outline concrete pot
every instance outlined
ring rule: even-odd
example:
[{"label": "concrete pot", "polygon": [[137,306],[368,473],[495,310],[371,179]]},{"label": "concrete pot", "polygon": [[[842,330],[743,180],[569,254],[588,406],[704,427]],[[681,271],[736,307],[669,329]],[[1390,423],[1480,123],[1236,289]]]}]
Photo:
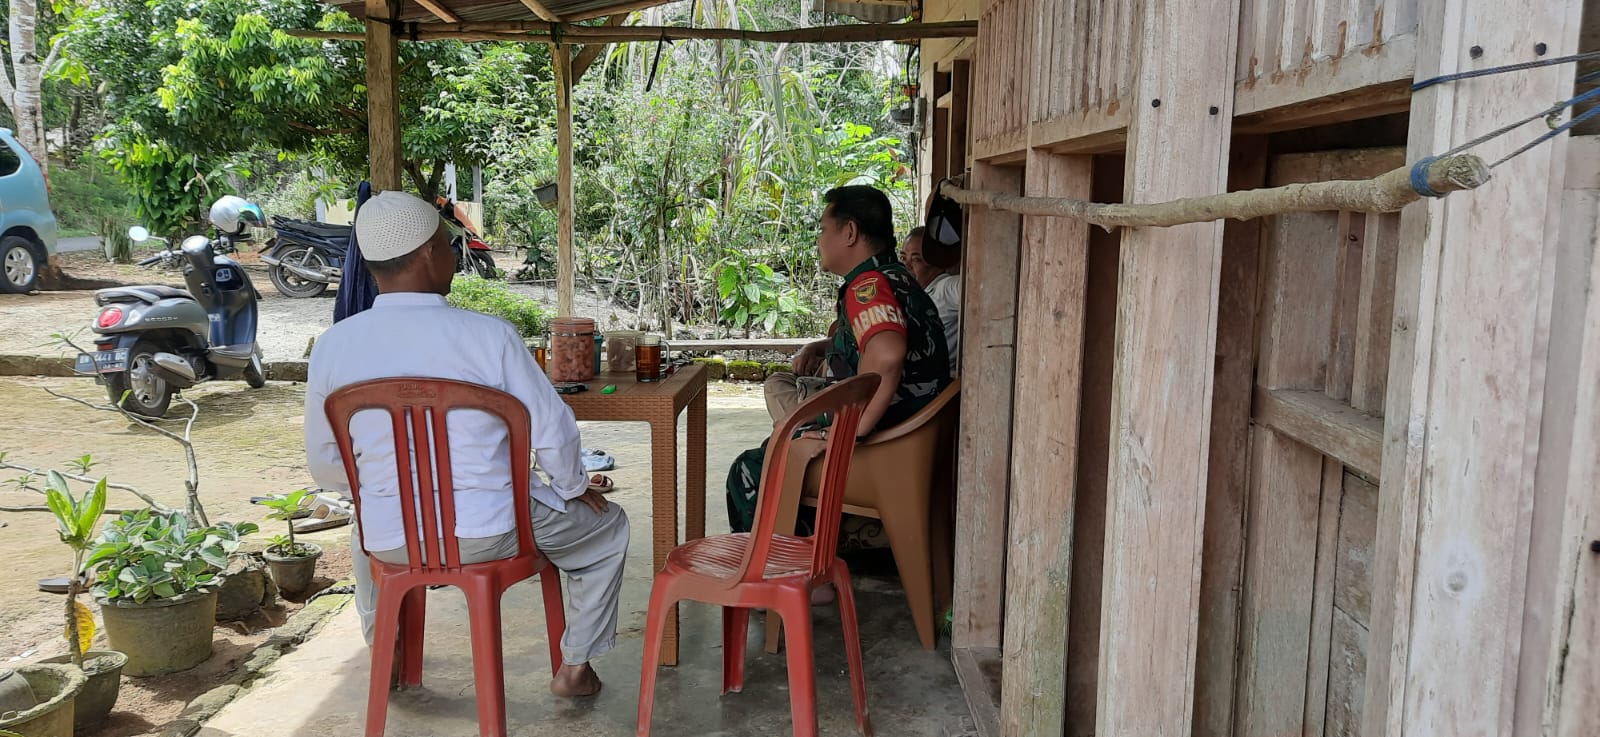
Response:
[{"label": "concrete pot", "polygon": [[211,657],[217,596],[214,588],[187,593],[173,599],[151,599],[140,605],[129,600],[99,600],[109,645],[128,657],[124,672],[132,676],[162,675],[187,670]]},{"label": "concrete pot", "polygon": [[[75,699],[74,727],[80,732],[91,730],[104,722],[118,699],[122,672],[128,660],[127,656],[121,652],[102,650],[92,650],[85,654],[83,670],[87,679],[85,686]],[[42,660],[43,663],[70,664],[71,655],[64,655]]]},{"label": "concrete pot", "polygon": [[31,737],[72,737],[73,729],[75,698],[85,685],[86,677],[79,669],[70,665],[42,664],[19,666],[12,678],[21,677],[26,681],[37,698],[43,700],[26,711],[0,713],[0,729]]},{"label": "concrete pot", "polygon": [[322,553],[320,546],[314,544],[302,543],[308,550],[308,555],[295,557],[281,556],[269,550],[263,554],[280,593],[286,597],[294,598],[308,591],[315,576],[316,564]]}]

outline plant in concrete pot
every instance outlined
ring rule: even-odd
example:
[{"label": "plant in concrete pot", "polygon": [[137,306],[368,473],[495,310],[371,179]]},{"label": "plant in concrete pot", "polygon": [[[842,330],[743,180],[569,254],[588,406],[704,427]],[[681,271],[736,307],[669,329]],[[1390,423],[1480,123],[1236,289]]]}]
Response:
[{"label": "plant in concrete pot", "polygon": [[87,563],[98,573],[95,589],[111,646],[127,655],[126,674],[138,676],[167,674],[187,670],[209,658],[212,652],[212,630],[215,618],[217,575],[239,549],[241,537],[258,529],[254,523],[199,525],[177,512],[163,513],[139,510],[124,513],[104,529]]},{"label": "plant in concrete pot", "polygon": [[75,699],[84,687],[86,678],[82,671],[69,664],[54,664],[39,663],[19,666],[15,671],[0,668],[0,688],[11,693],[4,710],[0,712],[0,734],[11,733],[28,737],[74,737],[73,710]]},{"label": "plant in concrete pot", "polygon": [[285,495],[275,495],[261,502],[271,510],[268,519],[284,521],[289,533],[273,537],[265,551],[265,558],[281,593],[286,597],[293,598],[303,595],[310,587],[315,574],[316,564],[322,553],[320,546],[295,541],[293,520],[300,515],[308,501],[315,498],[309,490],[302,489]]},{"label": "plant in concrete pot", "polygon": [[[77,598],[84,585],[82,574],[87,553],[94,544],[94,533],[106,506],[108,486],[103,477],[79,499],[74,498],[66,477],[52,470],[47,477],[47,505],[57,521],[59,538],[73,551],[74,558],[66,605],[66,638],[69,644],[69,655],[45,659],[46,663],[70,663],[83,671],[87,678],[86,687],[76,696],[73,723],[77,730],[90,730],[103,722],[117,701],[122,671],[127,659],[123,653],[111,650],[89,651],[96,630],[93,613]],[[86,457],[82,462],[85,469],[90,465]]]}]

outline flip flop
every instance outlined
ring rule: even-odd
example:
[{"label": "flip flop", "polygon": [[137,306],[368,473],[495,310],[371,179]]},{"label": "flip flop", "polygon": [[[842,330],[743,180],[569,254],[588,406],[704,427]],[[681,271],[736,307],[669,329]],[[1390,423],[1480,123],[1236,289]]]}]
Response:
[{"label": "flip flop", "polygon": [[318,502],[310,510],[306,518],[292,523],[294,532],[299,533],[312,532],[340,527],[349,524],[352,518],[352,510],[348,504],[336,498],[330,500],[327,496],[318,496]]},{"label": "flip flop", "polygon": [[606,476],[601,474],[596,474],[589,479],[588,490],[597,492],[603,494],[609,493],[616,490],[617,488],[613,480]]}]

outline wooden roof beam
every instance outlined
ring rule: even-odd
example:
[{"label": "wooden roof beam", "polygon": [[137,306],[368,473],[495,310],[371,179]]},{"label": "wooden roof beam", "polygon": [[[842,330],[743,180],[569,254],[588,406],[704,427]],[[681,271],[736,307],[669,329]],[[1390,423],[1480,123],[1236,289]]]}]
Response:
[{"label": "wooden roof beam", "polygon": [[[584,45],[572,61],[572,81],[574,85],[580,81],[589,67],[610,48],[610,44],[604,43],[589,43]],[[614,27],[622,25],[628,17],[629,13],[621,13],[607,17],[603,25],[607,27]]]},{"label": "wooden roof beam", "polygon": [[[540,21],[501,21],[497,22],[418,23],[415,38],[419,40],[453,39],[475,41],[507,41],[548,43],[559,37],[561,43],[588,44],[718,39],[754,42],[809,43],[869,42],[935,38],[963,38],[976,36],[977,21],[961,21],[933,23],[861,24],[823,26],[773,31],[662,26],[625,26],[611,27],[556,24]],[[288,34],[296,37],[338,40],[363,40],[362,34],[309,30],[288,30]]]},{"label": "wooden roof beam", "polygon": [[415,0],[415,2],[441,21],[447,23],[457,23],[461,22],[461,18],[441,3],[436,0]]},{"label": "wooden roof beam", "polygon": [[559,23],[563,20],[552,12],[539,0],[521,0],[522,4],[525,6],[539,18],[550,23]]}]

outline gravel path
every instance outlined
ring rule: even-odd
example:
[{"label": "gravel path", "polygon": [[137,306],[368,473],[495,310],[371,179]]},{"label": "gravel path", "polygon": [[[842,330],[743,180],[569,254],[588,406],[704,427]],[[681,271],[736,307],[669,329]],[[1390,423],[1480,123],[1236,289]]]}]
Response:
[{"label": "gravel path", "polygon": [[[97,312],[91,291],[62,291],[23,295],[0,294],[0,354],[65,355],[68,351],[53,344],[51,333],[81,331],[88,337],[87,326]],[[336,290],[330,290],[320,297],[305,299],[287,298],[277,292],[263,266],[251,263],[254,254],[239,255],[261,295],[261,322],[257,338],[266,361],[303,359],[309,342],[331,326]],[[64,257],[63,268],[76,277],[112,280],[124,284],[162,283],[183,287],[180,274],[108,264],[92,254],[71,254]],[[626,308],[604,302],[591,292],[581,291],[574,297],[577,314],[595,317],[602,330],[636,326],[637,316]],[[557,299],[554,287],[528,284],[510,284],[512,290],[538,300],[554,315]],[[499,261],[509,260],[512,254],[497,254]]]}]

